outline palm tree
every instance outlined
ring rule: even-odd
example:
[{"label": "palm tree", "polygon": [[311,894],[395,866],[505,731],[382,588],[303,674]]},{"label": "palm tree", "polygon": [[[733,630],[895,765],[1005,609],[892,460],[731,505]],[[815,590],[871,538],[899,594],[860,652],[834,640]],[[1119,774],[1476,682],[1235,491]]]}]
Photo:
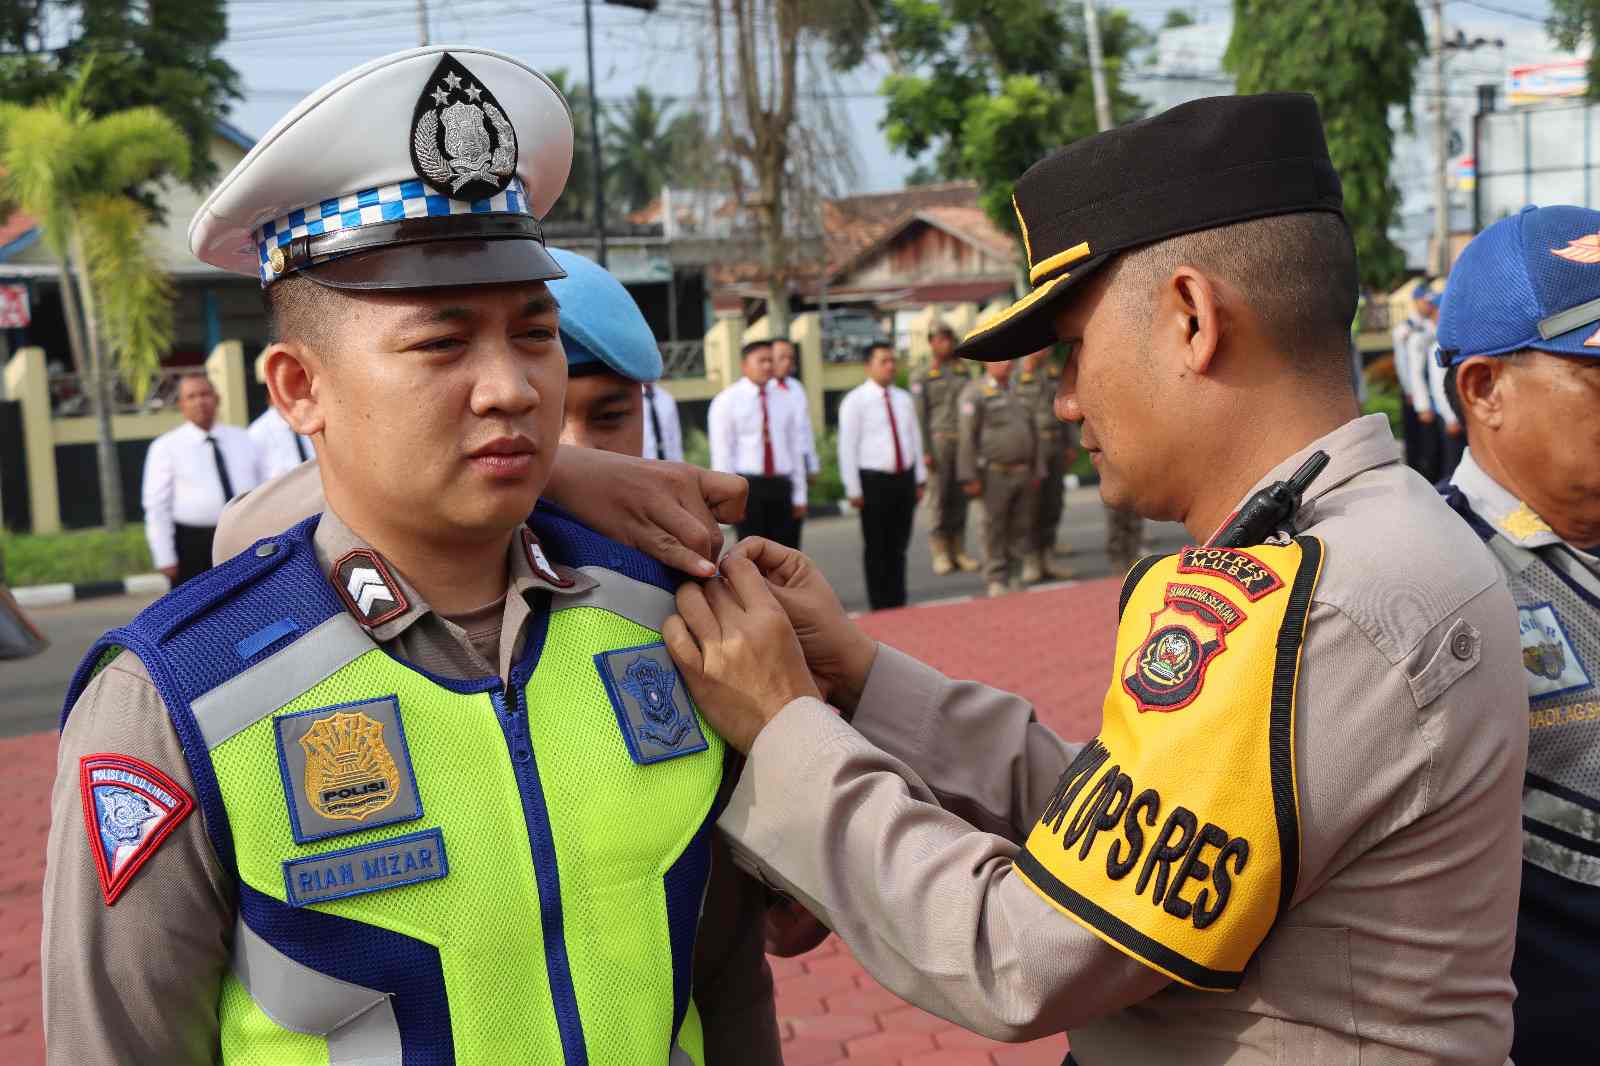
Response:
[{"label": "palm tree", "polygon": [[56,259],[70,347],[75,366],[88,380],[88,391],[97,423],[97,453],[103,516],[107,529],[120,530],[125,522],[120,474],[111,424],[113,366],[129,379],[139,400],[173,337],[172,287],[149,242],[150,214],[130,193],[155,178],[188,170],[188,144],[181,129],[159,109],[144,107],[93,117],[82,104],[93,65],[90,61],[62,96],[31,106],[0,103],[0,197],[38,220],[46,247]]},{"label": "palm tree", "polygon": [[607,116],[605,148],[608,190],[626,210],[633,211],[645,206],[657,195],[667,179],[672,158],[667,122],[667,108],[661,105],[649,88],[640,85],[634,94]]}]

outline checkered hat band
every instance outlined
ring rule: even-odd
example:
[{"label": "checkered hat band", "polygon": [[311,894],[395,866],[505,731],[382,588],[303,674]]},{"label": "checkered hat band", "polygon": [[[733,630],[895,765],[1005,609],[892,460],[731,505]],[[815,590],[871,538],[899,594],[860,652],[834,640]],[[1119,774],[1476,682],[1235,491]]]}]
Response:
[{"label": "checkered hat band", "polygon": [[506,189],[492,197],[472,202],[454,199],[438,194],[420,180],[414,179],[363,190],[300,209],[265,224],[257,230],[258,267],[263,283],[268,284],[275,277],[268,264],[270,251],[274,247],[287,245],[295,238],[407,219],[470,213],[513,213],[531,216],[525,191],[520,181],[514,178]]}]

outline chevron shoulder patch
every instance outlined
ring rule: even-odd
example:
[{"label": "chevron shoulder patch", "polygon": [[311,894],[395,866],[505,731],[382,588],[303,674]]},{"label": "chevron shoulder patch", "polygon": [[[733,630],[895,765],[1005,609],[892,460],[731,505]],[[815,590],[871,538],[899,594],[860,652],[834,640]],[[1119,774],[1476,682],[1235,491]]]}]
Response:
[{"label": "chevron shoulder patch", "polygon": [[357,548],[348,552],[336,562],[330,574],[330,581],[352,615],[365,627],[371,629],[400,616],[409,609],[408,599],[379,554],[368,548]]}]

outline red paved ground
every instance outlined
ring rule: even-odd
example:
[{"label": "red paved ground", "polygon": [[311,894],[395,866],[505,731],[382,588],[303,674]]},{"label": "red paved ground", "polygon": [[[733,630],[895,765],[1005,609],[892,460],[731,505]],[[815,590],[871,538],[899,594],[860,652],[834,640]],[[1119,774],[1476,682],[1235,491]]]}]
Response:
[{"label": "red paved ground", "polygon": [[[860,620],[872,634],[936,665],[952,676],[979,679],[1024,695],[1034,702],[1041,718],[1069,738],[1084,739],[1096,732],[1111,652],[1118,584],[1107,579],[1070,588],[960,604],[883,612]],[[903,1002],[869,978],[835,937],[803,957],[773,960],[787,1066],[1058,1066],[1067,1048],[1064,1037],[1011,1046],[988,1042]],[[0,842],[0,1064],[27,1066],[43,1062],[38,955],[44,841],[48,826],[48,796],[54,772],[55,735],[42,734],[0,741],[0,807],[10,815]]]}]

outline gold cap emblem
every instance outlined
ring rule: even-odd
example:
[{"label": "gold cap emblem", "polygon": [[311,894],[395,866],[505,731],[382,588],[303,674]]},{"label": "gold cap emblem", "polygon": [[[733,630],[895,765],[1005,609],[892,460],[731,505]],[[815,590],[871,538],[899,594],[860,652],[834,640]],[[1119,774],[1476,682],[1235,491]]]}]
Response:
[{"label": "gold cap emblem", "polygon": [[315,722],[299,741],[306,753],[304,785],[306,796],[313,809],[325,818],[361,821],[393,804],[399,794],[400,772],[383,739],[383,724],[361,713],[339,712]]},{"label": "gold cap emblem", "polygon": [[270,268],[274,274],[283,274],[286,263],[286,255],[282,246],[274,246],[270,251],[268,256]]}]

